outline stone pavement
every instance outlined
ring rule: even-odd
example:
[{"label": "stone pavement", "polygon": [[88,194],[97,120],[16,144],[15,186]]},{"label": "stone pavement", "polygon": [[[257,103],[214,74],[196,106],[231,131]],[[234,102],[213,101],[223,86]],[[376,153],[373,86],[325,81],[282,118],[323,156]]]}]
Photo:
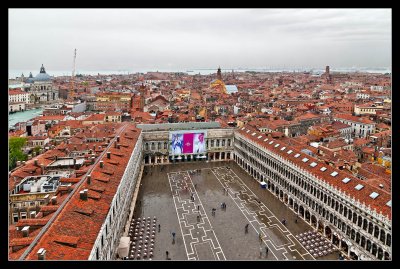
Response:
[{"label": "stone pavement", "polygon": [[[314,259],[297,240],[294,235],[312,229],[309,225],[299,219],[298,223],[294,223],[295,214],[267,190],[261,189],[258,183],[233,162],[195,162],[160,166],[146,167],[142,180],[134,213],[135,218],[146,216],[157,216],[157,221],[161,226],[161,230],[156,236],[153,260],[165,260],[167,250],[171,260],[292,260]],[[289,221],[284,227],[279,220],[284,217]],[[248,233],[245,233],[245,224],[249,224]],[[221,209],[221,203],[226,203],[226,209]],[[269,250],[268,255],[264,252],[266,244]],[[174,242],[172,236],[172,231],[176,234]],[[264,251],[260,258],[260,246]],[[262,236],[262,241],[259,240],[259,232]],[[215,208],[215,217],[211,212]],[[201,172],[191,172],[197,169]]]}]

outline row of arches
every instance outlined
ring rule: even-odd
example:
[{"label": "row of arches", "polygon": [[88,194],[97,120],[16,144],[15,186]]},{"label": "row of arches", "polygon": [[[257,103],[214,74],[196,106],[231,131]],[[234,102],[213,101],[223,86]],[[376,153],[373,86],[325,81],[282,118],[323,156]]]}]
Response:
[{"label": "row of arches", "polygon": [[[350,248],[346,248],[347,244],[344,240],[335,239],[328,224],[323,224],[323,219],[328,223],[333,224],[340,231],[341,231],[363,249],[379,259],[389,259],[390,254],[382,249],[381,245],[391,246],[391,234],[386,232],[381,228],[365,217],[359,215],[353,210],[332,197],[321,189],[315,186],[303,175],[301,175],[295,171],[289,171],[289,168],[284,166],[277,160],[263,152],[261,153],[250,144],[241,141],[236,139],[235,144],[238,153],[235,157],[235,161],[252,176],[259,181],[263,181],[267,183],[267,188],[309,224],[333,241],[339,246],[339,243],[348,256],[358,257],[355,252],[351,253]],[[361,233],[355,230],[353,226],[358,226],[366,232]],[[366,233],[370,234],[378,240],[371,240],[367,239]],[[304,208],[300,203],[303,203],[318,215],[313,214],[309,210]],[[311,199],[312,195],[317,199]],[[337,213],[330,212],[335,210]]]}]

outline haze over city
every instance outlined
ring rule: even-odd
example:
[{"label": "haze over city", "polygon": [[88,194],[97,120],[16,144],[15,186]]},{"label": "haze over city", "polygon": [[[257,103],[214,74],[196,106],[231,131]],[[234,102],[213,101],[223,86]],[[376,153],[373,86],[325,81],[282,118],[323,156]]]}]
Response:
[{"label": "haze over city", "polygon": [[77,67],[82,70],[122,70],[215,68],[220,65],[224,68],[321,68],[328,64],[333,67],[372,67],[387,68],[391,66],[391,9],[204,9],[198,10],[188,9],[35,9],[9,9],[9,69],[18,70],[37,70],[43,62],[49,70],[72,70],[73,49],[78,48]]}]

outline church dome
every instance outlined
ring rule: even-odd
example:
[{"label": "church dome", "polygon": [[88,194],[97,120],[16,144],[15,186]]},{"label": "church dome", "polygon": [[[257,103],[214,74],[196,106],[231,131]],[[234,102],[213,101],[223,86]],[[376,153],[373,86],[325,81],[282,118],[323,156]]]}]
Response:
[{"label": "church dome", "polygon": [[46,73],[45,69],[42,63],[42,66],[40,70],[40,73],[38,75],[37,74],[33,80],[36,81],[48,81],[52,80],[52,77]]}]

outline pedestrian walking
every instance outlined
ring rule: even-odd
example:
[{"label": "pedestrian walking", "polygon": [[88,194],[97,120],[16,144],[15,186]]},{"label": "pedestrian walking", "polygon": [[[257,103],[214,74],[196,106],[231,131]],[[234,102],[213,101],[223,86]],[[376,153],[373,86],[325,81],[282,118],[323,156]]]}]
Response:
[{"label": "pedestrian walking", "polygon": [[161,227],[159,223],[158,227],[158,231],[160,234],[160,227]]},{"label": "pedestrian walking", "polygon": [[174,239],[175,241],[175,234],[176,236],[175,232],[172,232],[173,241]]},{"label": "pedestrian walking", "polygon": [[249,233],[248,232],[248,230],[249,224],[246,224],[245,227],[245,234]]},{"label": "pedestrian walking", "polygon": [[260,247],[260,258],[262,258],[262,255],[263,251],[262,247]]},{"label": "pedestrian walking", "polygon": [[197,209],[199,212],[200,207],[198,204]]},{"label": "pedestrian walking", "polygon": [[260,232],[259,234],[259,240],[261,244],[262,242],[262,236]]},{"label": "pedestrian walking", "polygon": [[267,255],[268,257],[268,250],[269,252],[268,246],[265,246],[266,257]]},{"label": "pedestrian walking", "polygon": [[200,222],[200,215],[197,215],[197,222]]},{"label": "pedestrian walking", "polygon": [[168,261],[169,257],[169,253],[170,252],[166,251],[166,258]]}]

